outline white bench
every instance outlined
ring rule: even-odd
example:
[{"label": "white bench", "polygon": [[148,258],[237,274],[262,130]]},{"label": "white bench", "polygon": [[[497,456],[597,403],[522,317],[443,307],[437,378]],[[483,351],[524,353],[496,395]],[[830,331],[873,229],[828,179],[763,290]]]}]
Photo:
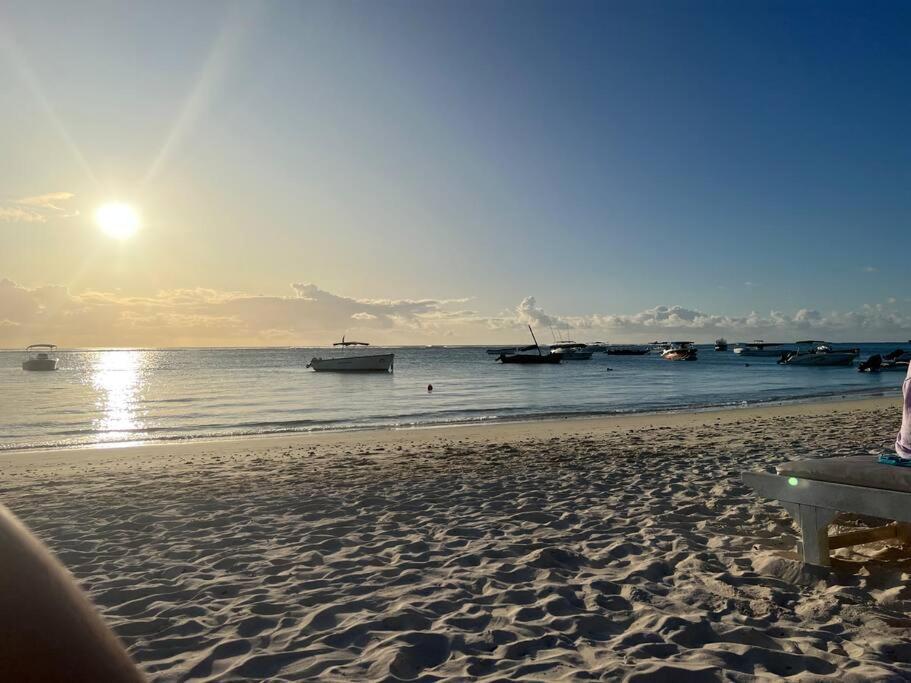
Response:
[{"label": "white bench", "polygon": [[[897,537],[904,544],[911,544],[911,467],[901,467],[877,463],[877,456],[853,456],[788,462],[777,467],[777,474],[765,472],[744,472],[742,480],[762,496],[779,501],[797,522],[801,532],[800,555],[805,563],[823,566],[830,566],[829,550]],[[891,525],[851,532],[829,537],[827,528],[839,513],[851,513],[893,520]]]}]

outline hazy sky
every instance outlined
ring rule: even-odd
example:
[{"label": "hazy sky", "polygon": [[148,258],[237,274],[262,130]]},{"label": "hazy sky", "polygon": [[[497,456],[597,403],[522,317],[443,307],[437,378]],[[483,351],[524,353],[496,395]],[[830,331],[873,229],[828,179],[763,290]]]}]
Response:
[{"label": "hazy sky", "polygon": [[[579,328],[571,334],[582,339],[729,338],[821,336],[839,340],[910,339],[911,97],[911,4],[904,2],[653,2],[186,2],[0,2],[0,347],[46,340],[69,345],[324,344],[346,332],[384,344],[521,341],[521,323]],[[129,202],[141,213],[142,229],[128,241],[111,240],[93,222],[96,207],[112,200]]]}]

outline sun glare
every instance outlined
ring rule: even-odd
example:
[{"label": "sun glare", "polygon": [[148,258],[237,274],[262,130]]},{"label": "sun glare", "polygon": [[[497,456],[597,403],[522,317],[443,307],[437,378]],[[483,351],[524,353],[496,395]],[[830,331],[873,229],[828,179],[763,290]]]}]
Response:
[{"label": "sun glare", "polygon": [[124,203],[114,202],[105,204],[98,208],[95,214],[96,223],[103,232],[109,236],[117,239],[124,240],[136,233],[140,226],[139,216],[134,208]]}]

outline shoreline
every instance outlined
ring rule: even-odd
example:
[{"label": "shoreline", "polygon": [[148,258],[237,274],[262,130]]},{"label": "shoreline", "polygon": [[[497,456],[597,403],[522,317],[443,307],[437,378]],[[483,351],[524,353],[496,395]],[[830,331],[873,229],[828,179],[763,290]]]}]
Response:
[{"label": "shoreline", "polygon": [[781,407],[822,404],[826,405],[856,402],[901,400],[901,388],[866,390],[853,393],[838,392],[833,394],[749,403],[736,403],[624,412],[610,412],[590,413],[580,412],[529,414],[514,416],[485,418],[465,421],[430,422],[405,425],[370,425],[307,430],[288,429],[268,432],[180,437],[170,436],[146,440],[97,442],[61,445],[19,445],[11,447],[0,446],[0,461],[6,455],[22,455],[45,452],[124,449],[144,447],[210,443],[298,437],[312,439],[330,435],[421,431],[495,427],[516,424],[534,424],[542,422],[563,423],[567,421],[579,422],[608,421],[630,418],[717,413],[739,412]]},{"label": "shoreline", "polygon": [[748,406],[604,415],[593,415],[403,427],[382,427],[314,432],[291,432],[191,439],[126,442],[63,447],[14,449],[0,451],[0,474],[49,463],[62,464],[120,458],[131,461],[137,458],[153,458],[192,454],[199,451],[222,453],[283,447],[336,447],[369,444],[386,446],[417,445],[448,440],[497,443],[509,440],[559,438],[583,434],[596,436],[619,431],[649,428],[690,427],[701,425],[726,425],[751,419],[800,416],[814,416],[894,408],[898,411],[900,394],[896,391],[896,396],[856,397],[843,396]]}]

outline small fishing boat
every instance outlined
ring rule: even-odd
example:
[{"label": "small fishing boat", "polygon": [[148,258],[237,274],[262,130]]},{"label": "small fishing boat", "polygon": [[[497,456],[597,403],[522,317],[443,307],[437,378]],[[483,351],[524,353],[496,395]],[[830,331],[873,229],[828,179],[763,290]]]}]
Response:
[{"label": "small fishing boat", "polygon": [[716,351],[727,351],[728,347],[728,343],[725,338],[721,337],[721,338],[716,339],[714,349]]},{"label": "small fishing boat", "polygon": [[854,348],[850,349],[838,350],[833,349],[831,345],[821,341],[808,340],[796,342],[797,351],[783,353],[778,362],[780,364],[800,366],[850,366],[859,354],[859,349]]},{"label": "small fishing boat", "polygon": [[[500,355],[496,360],[504,364],[559,364],[562,359],[562,354],[558,354],[551,352],[544,354],[538,344],[530,324],[528,327],[535,344],[520,349],[519,352],[510,354],[506,353]],[[532,351],[533,349],[537,353],[526,353]]]},{"label": "small fishing boat", "polygon": [[[394,353],[389,353],[352,356],[342,356],[329,358],[313,357],[306,367],[318,372],[392,372],[394,368]],[[346,341],[344,335],[342,340],[332,345],[337,347],[370,346],[367,342]]]},{"label": "small fishing boat", "polygon": [[54,371],[58,369],[58,364],[59,360],[56,354],[56,345],[50,344],[36,344],[26,347],[26,359],[22,364],[22,369],[28,371]]},{"label": "small fishing boat", "polygon": [[662,352],[661,357],[666,360],[677,361],[683,360],[688,361],[693,361],[697,360],[697,350],[692,341],[677,341],[671,343],[671,347]]}]

